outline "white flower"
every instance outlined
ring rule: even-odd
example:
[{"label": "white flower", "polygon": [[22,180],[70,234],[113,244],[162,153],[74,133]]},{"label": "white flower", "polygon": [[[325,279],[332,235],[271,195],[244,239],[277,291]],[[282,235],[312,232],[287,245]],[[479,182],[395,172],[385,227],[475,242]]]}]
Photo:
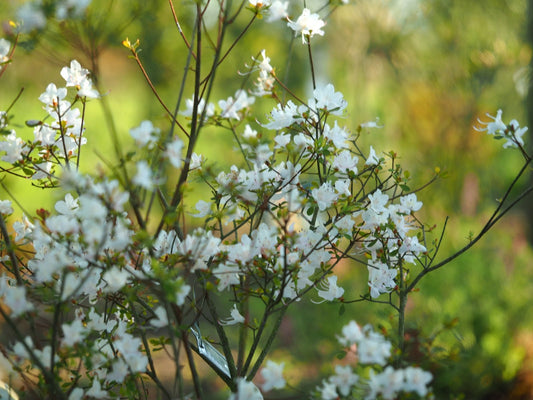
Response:
[{"label": "white flower", "polygon": [[0,111],[0,130],[3,130],[7,128],[8,126],[8,116],[6,112],[7,111]]},{"label": "white flower", "polygon": [[149,191],[153,189],[157,182],[154,179],[153,172],[148,164],[145,160],[138,161],[136,165],[137,169],[137,174],[133,177],[132,182],[137,185]]},{"label": "white flower", "polygon": [[524,146],[524,142],[522,137],[528,129],[528,127],[524,127],[520,128],[518,123],[516,120],[512,120],[509,125],[510,131],[506,137],[507,141],[503,144],[503,148],[513,147]]},{"label": "white flower", "polygon": [[203,200],[199,200],[196,204],[195,207],[198,212],[199,213],[193,214],[192,215],[193,217],[198,218],[203,218],[210,214],[211,212],[211,204]]},{"label": "white flower", "polygon": [[239,273],[239,268],[236,266],[228,266],[223,264],[216,267],[213,271],[214,276],[219,280],[216,288],[220,291],[224,290],[232,285],[239,285],[240,281],[238,273]]},{"label": "white flower", "polygon": [[502,110],[500,109],[495,117],[488,114],[486,115],[493,121],[489,122],[483,122],[479,120],[477,121],[486,127],[474,127],[474,129],[481,132],[484,131],[488,134],[495,136],[496,139],[505,138],[507,141],[503,144],[503,148],[523,146],[524,142],[522,137],[528,128],[526,127],[520,128],[519,124],[516,120],[512,120],[507,126],[502,120]]},{"label": "white flower", "polygon": [[86,77],[86,78],[81,81],[79,85],[79,89],[77,93],[77,94],[80,97],[97,98],[101,97],[99,93],[93,86],[92,80]]},{"label": "white flower", "polygon": [[350,346],[355,343],[357,343],[364,338],[363,332],[359,326],[356,322],[352,320],[346,325],[342,329],[342,336],[338,337],[337,338],[340,343],[345,346]]},{"label": "white flower", "polygon": [[[299,132],[299,133],[293,136],[293,142],[295,146],[295,148],[299,151],[301,151],[307,148],[308,149],[312,149],[314,143],[313,139],[309,136],[301,132]],[[306,151],[306,152],[303,154],[308,156],[310,153]]]},{"label": "white flower", "polygon": [[87,322],[87,327],[86,327],[89,332],[90,330],[97,331],[104,331],[111,332],[118,323],[118,321],[114,321],[110,319],[106,319],[106,316],[98,314],[92,307],[88,313],[86,318]]},{"label": "white flower", "polygon": [[369,154],[365,163],[365,165],[379,165],[380,161],[373,147],[371,145],[370,147]]},{"label": "white flower", "polygon": [[404,369],[404,380],[403,390],[410,392],[416,392],[420,396],[425,396],[428,392],[427,386],[432,379],[432,374],[419,368],[415,367],[408,367]]},{"label": "white flower", "polygon": [[[18,342],[13,346],[13,353],[18,357],[24,359],[29,359],[30,355],[26,349],[26,348],[20,341],[16,341]],[[34,348],[34,344],[32,339],[30,336],[26,336],[24,339],[25,344],[31,349],[33,350]]]},{"label": "white flower", "polygon": [[155,327],[158,328],[168,326],[169,323],[166,310],[164,306],[158,306],[154,311],[154,313],[157,318],[158,319],[154,319],[150,320],[150,324]]},{"label": "white flower", "polygon": [[25,313],[34,309],[33,305],[26,296],[26,288],[23,286],[13,286],[9,283],[7,278],[3,274],[0,278],[0,298],[4,298],[4,304],[11,309],[11,317],[17,317]]},{"label": "white flower", "polygon": [[74,199],[70,193],[66,193],[64,200],[59,200],[55,205],[55,210],[59,213],[64,215],[71,216],[75,215],[78,208],[79,208],[78,199]]},{"label": "white flower", "polygon": [[337,276],[331,276],[326,279],[328,280],[323,280],[319,286],[323,290],[318,290],[318,295],[327,301],[332,301],[342,296],[345,290],[337,285]]},{"label": "white flower", "polygon": [[182,164],[182,158],[183,142],[179,138],[175,138],[172,142],[168,144],[165,153],[171,164],[176,168],[180,168]]},{"label": "white flower", "polygon": [[508,128],[502,120],[502,111],[503,110],[499,109],[496,116],[492,116],[488,114],[486,114],[493,122],[483,122],[478,119],[478,121],[481,125],[485,125],[485,127],[474,127],[475,130],[480,131],[486,131],[486,133],[491,135],[502,134]]},{"label": "white flower", "polygon": [[248,124],[246,124],[244,131],[242,135],[246,140],[252,140],[257,138],[257,131],[251,128],[252,127]]},{"label": "white flower", "polygon": [[361,123],[359,126],[362,128],[383,128],[383,125],[379,125],[379,118],[375,118],[377,119],[374,121],[370,121],[365,123]]},{"label": "white flower", "polygon": [[410,263],[415,263],[415,259],[418,254],[427,251],[426,247],[419,243],[417,236],[409,237],[411,236],[406,236],[403,240],[401,245],[398,251],[399,255],[403,257],[404,261]]},{"label": "white flower", "polygon": [[302,120],[298,112],[298,107],[290,100],[283,106],[282,104],[278,104],[276,108],[271,112],[270,117],[270,122],[262,126],[268,129],[273,130],[277,130],[282,129]]},{"label": "white flower", "polygon": [[264,382],[261,387],[263,391],[268,391],[274,389],[281,389],[285,387],[286,383],[285,379],[283,377],[283,373],[284,363],[276,363],[267,359],[265,367],[262,368],[261,372]]},{"label": "white flower", "polygon": [[24,152],[24,141],[20,138],[16,136],[16,133],[13,129],[10,134],[4,137],[5,140],[0,141],[0,152],[5,152],[6,156],[2,156],[1,160],[6,162],[12,164],[18,161],[22,160]]},{"label": "white flower", "polygon": [[46,219],[45,224],[49,228],[51,232],[57,233],[61,235],[73,234],[78,233],[80,228],[79,223],[76,219],[66,215],[56,215],[50,217]]},{"label": "white flower", "polygon": [[384,213],[388,212],[387,208],[384,206],[386,206],[389,199],[389,195],[382,193],[381,189],[377,189],[373,194],[368,194],[368,198],[370,201],[368,208],[378,213]]},{"label": "white flower", "polygon": [[192,234],[188,234],[182,242],[178,244],[177,249],[178,254],[188,257],[193,265],[192,266],[192,270],[204,269],[208,268],[206,263],[208,259],[219,251],[220,238],[214,237],[211,231],[205,231],[199,227]]},{"label": "white flower", "polygon": [[57,131],[54,129],[46,125],[39,125],[34,128],[34,143],[39,143],[45,146],[50,146],[56,144],[56,135]]},{"label": "white flower", "polygon": [[86,396],[88,396],[92,398],[101,399],[109,398],[110,397],[108,392],[104,390],[102,390],[100,381],[98,379],[94,379],[91,388],[86,392]]},{"label": "white flower", "polygon": [[272,3],[267,14],[266,22],[271,22],[279,20],[288,18],[288,11],[289,1],[281,1],[277,0]]},{"label": "white flower", "polygon": [[240,377],[236,379],[237,387],[237,392],[233,393],[229,396],[228,400],[263,400],[261,393],[257,387],[251,382],[244,378]]},{"label": "white flower", "polygon": [[316,102],[315,106],[320,110],[324,109],[328,110],[330,114],[337,115],[341,115],[347,106],[346,99],[345,101],[341,92],[335,92],[334,86],[332,84],[328,84],[324,87],[317,88],[313,91],[313,95]]},{"label": "white flower", "polygon": [[295,31],[295,35],[302,34],[302,42],[306,44],[306,36],[313,37],[315,34],[323,36],[325,32],[321,29],[325,26],[325,22],[321,20],[318,14],[314,13],[312,14],[310,10],[305,7],[302,13],[295,22],[289,20],[288,25],[291,29]]},{"label": "white flower", "polygon": [[276,144],[273,148],[280,149],[285,149],[290,142],[292,137],[288,134],[284,133],[281,133],[275,137],[274,136],[274,140]]},{"label": "white flower", "polygon": [[379,297],[383,293],[389,293],[396,285],[394,279],[396,276],[398,271],[395,269],[389,269],[387,265],[382,263],[378,261],[369,262],[368,267],[369,274],[368,283],[371,293],[371,297],[374,298]]},{"label": "white flower", "polygon": [[179,289],[176,293],[176,301],[175,301],[178,306],[182,306],[184,303],[187,296],[190,292],[191,290],[191,286],[182,282],[182,283]]},{"label": "white flower", "polygon": [[221,325],[232,325],[242,323],[246,322],[245,321],[244,317],[240,314],[237,308],[236,304],[234,304],[234,306],[232,310],[231,311],[231,315],[228,319],[221,321],[220,322]]},{"label": "white flower", "polygon": [[199,169],[203,168],[202,167],[202,165],[205,161],[205,159],[203,155],[199,154],[193,152],[191,156],[191,160],[189,166],[190,170]]},{"label": "white flower", "polygon": [[341,195],[350,196],[351,192],[350,191],[350,181],[347,179],[343,180],[337,180],[335,183],[335,189],[339,195]]},{"label": "white flower", "polygon": [[255,102],[255,97],[247,95],[245,91],[240,89],[235,92],[235,100],[231,95],[228,99],[219,101],[219,106],[222,110],[221,117],[224,118],[240,120],[239,111],[248,107]]},{"label": "white flower", "polygon": [[397,394],[402,388],[402,376],[401,371],[396,371],[391,366],[387,366],[382,372],[377,374],[372,370],[370,372],[370,376],[367,382],[369,392],[366,398],[369,399],[382,398],[386,400],[392,400],[396,398]]},{"label": "white flower", "polygon": [[76,318],[71,324],[64,324],[61,326],[64,336],[62,340],[62,344],[66,346],[71,347],[83,340],[87,331],[80,319]]},{"label": "white flower", "polygon": [[154,244],[154,249],[159,257],[166,254],[172,254],[176,251],[179,240],[177,237],[176,233],[173,229],[167,233],[165,230],[161,230]]},{"label": "white flower", "polygon": [[266,7],[270,5],[270,0],[249,0],[249,4],[254,7],[259,8]]},{"label": "white flower", "polygon": [[71,86],[80,87],[85,79],[88,77],[89,71],[81,66],[78,61],[72,60],[69,67],[63,67],[60,73],[63,78],[65,79],[67,87]]},{"label": "white flower", "polygon": [[358,375],[354,374],[351,367],[348,365],[345,366],[337,365],[335,367],[335,374],[329,378],[329,381],[334,384],[339,391],[342,396],[348,396],[353,386],[357,383],[359,378]]},{"label": "white flower", "polygon": [[106,292],[115,292],[119,290],[124,286],[125,286],[130,276],[130,274],[127,270],[123,269],[119,269],[118,267],[114,266],[107,271],[103,274],[102,278],[107,284],[104,290]]},{"label": "white flower", "polygon": [[78,198],[80,205],[77,212],[78,216],[83,220],[94,220],[103,221],[107,216],[108,212],[106,207],[104,203],[98,198],[89,194],[85,193]]},{"label": "white flower", "polygon": [[36,172],[32,175],[31,179],[37,180],[42,179],[44,179],[50,176],[51,176],[51,169],[53,165],[51,162],[45,161],[47,162],[35,164],[35,168]]},{"label": "white flower", "polygon": [[337,149],[344,149],[348,147],[346,142],[349,135],[347,131],[342,128],[338,126],[337,121],[335,121],[333,129],[327,124],[325,124],[323,134]]},{"label": "white flower", "polygon": [[142,121],[138,127],[130,129],[129,133],[139,146],[144,146],[148,144],[149,148],[153,147],[153,143],[157,141],[159,136],[160,130],[159,128],[154,127],[152,121],[146,120]]},{"label": "white flower", "polygon": [[[208,103],[206,107],[205,102],[203,98],[198,101],[197,110],[197,114],[200,118],[201,113],[205,112],[205,117],[206,119],[213,116],[215,113],[215,107],[213,103]],[[179,113],[187,117],[192,117],[193,114],[194,100],[193,98],[189,99],[186,99],[186,109]]]},{"label": "white flower", "polygon": [[338,198],[338,195],[333,188],[329,182],[325,182],[318,188],[313,189],[311,194],[314,199],[315,200],[320,211],[323,211],[330,207]]},{"label": "white flower", "polygon": [[69,16],[76,17],[81,17],[91,2],[91,0],[64,0],[57,5],[56,12],[56,19],[61,20],[68,18]]},{"label": "white flower", "polygon": [[385,339],[382,335],[372,330],[370,326],[365,326],[364,331],[365,337],[358,342],[357,351],[359,362],[363,364],[376,364],[384,366],[391,355],[391,350],[392,346],[390,342]]},{"label": "white flower", "polygon": [[0,200],[0,214],[5,215],[9,215],[13,213],[14,212],[11,201],[7,200]]},{"label": "white flower", "polygon": [[334,383],[330,382],[324,381],[322,386],[318,388],[320,391],[321,400],[337,400],[339,397],[337,393],[336,386]]},{"label": "white flower", "polygon": [[262,60],[251,57],[254,62],[254,66],[259,69],[259,76],[254,83],[256,90],[252,92],[253,95],[258,96],[262,96],[271,94],[275,81],[272,65],[271,67],[270,62],[270,58],[266,56],[266,51],[263,49],[261,52]]},{"label": "white flower", "polygon": [[342,150],[339,154],[334,157],[332,164],[332,166],[338,170],[343,173],[347,173],[351,171],[355,174],[359,173],[358,172],[357,165],[358,161],[358,157],[354,156],[349,150]]},{"label": "white flower", "polygon": [[45,91],[39,96],[39,100],[46,105],[50,105],[57,104],[66,97],[67,93],[67,88],[57,88],[55,84],[51,83],[47,87]]},{"label": "white flower", "polygon": [[422,207],[423,203],[417,200],[417,197],[415,193],[412,193],[407,195],[400,198],[400,203],[403,208],[409,213],[418,211]]},{"label": "white flower", "polygon": [[147,366],[148,362],[146,355],[138,349],[143,345],[141,339],[127,333],[123,333],[122,336],[114,341],[114,346],[119,352],[128,365],[132,372],[141,372],[145,371]]},{"label": "white flower", "polygon": [[126,363],[122,358],[117,358],[113,364],[112,369],[106,376],[106,381],[111,382],[115,382],[119,383],[123,382],[125,378],[129,373],[128,365]]},{"label": "white flower", "polygon": [[0,38],[0,63],[4,63],[4,62],[8,61],[8,55],[10,51],[11,47],[11,43],[7,40],[3,38]]},{"label": "white flower", "polygon": [[84,395],[84,392],[82,388],[80,388],[78,387],[73,389],[68,398],[68,400],[82,400]]},{"label": "white flower", "polygon": [[43,11],[42,6],[40,1],[36,1],[32,2],[26,2],[19,7],[16,13],[17,19],[21,21],[21,30],[23,33],[27,33],[35,29],[43,29],[46,25],[46,17]]},{"label": "white flower", "polygon": [[22,219],[13,223],[13,230],[16,232],[15,241],[19,241],[25,239],[31,240],[31,235],[33,231],[34,226],[28,218],[23,214]]}]

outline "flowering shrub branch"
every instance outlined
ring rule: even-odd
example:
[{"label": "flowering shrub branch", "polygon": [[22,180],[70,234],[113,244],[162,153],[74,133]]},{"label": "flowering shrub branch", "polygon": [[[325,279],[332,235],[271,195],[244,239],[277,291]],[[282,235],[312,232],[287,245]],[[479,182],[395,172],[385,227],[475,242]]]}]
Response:
[{"label": "flowering shrub branch", "polygon": [[[399,164],[397,153],[360,148],[360,132],[380,128],[378,122],[361,123],[355,133],[338,124],[349,104],[333,84],[317,85],[311,48],[316,36],[324,36],[326,23],[319,13],[306,8],[289,11],[289,1],[249,1],[231,7],[231,2],[195,2],[194,25],[188,38],[171,0],[169,6],[188,56],[174,112],[166,105],[150,78],[139,55],[140,41],[123,41],[169,120],[168,126],[157,127],[148,120],[131,129],[127,145],[133,150],[125,157],[116,143],[117,159],[107,174],[80,174],[81,148],[92,137],[85,109],[102,100],[89,71],[74,60],[60,71],[65,87],[50,83],[40,97],[46,116],[26,123],[34,131],[32,141],[19,138],[6,112],[2,112],[1,171],[63,193],[53,210],[39,210],[36,215],[10,222],[13,211],[11,200],[0,200],[1,262],[6,271],[0,277],[0,295],[9,312],[0,307],[0,313],[17,340],[2,351],[26,386],[40,396],[60,399],[148,397],[148,381],[162,398],[186,398],[183,365],[189,368],[195,398],[205,398],[193,351],[198,354],[233,392],[229,399],[261,399],[261,393],[285,388],[284,364],[268,359],[288,307],[297,301],[350,303],[364,300],[389,304],[398,312],[398,353],[384,336],[352,321],[344,327],[338,342],[357,357],[356,366],[336,366],[334,375],[323,381],[311,395],[325,400],[342,398],[393,399],[406,392],[423,398],[431,395],[431,374],[404,360],[405,309],[408,296],[425,275],[447,264],[471,247],[532,188],[511,201],[510,193],[531,162],[522,138],[526,130],[513,120],[508,126],[501,122],[501,113],[478,129],[506,142],[503,147],[519,148],[526,161],[482,231],[457,253],[435,264],[444,233],[435,242],[428,239],[429,228],[416,215],[423,206],[415,194],[428,185],[411,189],[408,172]],[[283,20],[308,49],[312,95],[306,100],[291,91],[289,82],[281,82],[264,49],[256,54],[240,88],[230,97],[211,102],[217,73],[245,35],[258,23],[278,23]],[[199,152],[198,140],[207,127],[231,131],[244,162],[219,171]],[[339,284],[335,268],[347,258],[368,271],[368,292],[359,296],[346,292]],[[167,351],[175,364],[175,383],[171,388],[159,378],[154,352]],[[193,179],[202,182],[207,190],[195,205],[189,204],[188,185]],[[254,104],[260,96],[275,100],[268,117],[254,115]],[[208,7],[218,7],[218,27],[211,33],[203,21]],[[242,20],[245,27],[227,44],[230,25]],[[81,15],[85,7],[62,10],[63,2],[56,3],[57,13]],[[43,315],[47,316],[47,335],[38,332],[35,323]],[[22,320],[30,321],[30,331],[24,334],[17,323]],[[199,222],[193,229],[184,224],[186,215]],[[347,2],[327,2],[330,11]],[[252,381],[259,374],[263,380],[260,390]],[[14,45],[5,50],[3,57],[12,58]],[[21,33],[29,29],[29,19],[21,24]],[[258,120],[256,128],[244,122]],[[182,101],[189,89],[191,98]]]}]

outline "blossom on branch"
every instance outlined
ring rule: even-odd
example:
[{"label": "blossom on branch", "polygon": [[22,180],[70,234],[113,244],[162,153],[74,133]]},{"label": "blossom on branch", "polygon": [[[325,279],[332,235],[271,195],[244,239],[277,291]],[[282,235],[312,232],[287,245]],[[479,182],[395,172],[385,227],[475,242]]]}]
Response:
[{"label": "blossom on branch", "polygon": [[236,380],[236,385],[237,389],[236,393],[232,393],[227,400],[263,400],[263,397],[260,391],[253,383],[242,377],[238,377]]},{"label": "blossom on branch", "polygon": [[261,375],[265,382],[261,386],[262,390],[266,392],[275,389],[281,389],[286,386],[286,382],[283,377],[283,373],[284,363],[276,363],[270,360],[266,360],[266,364],[261,371]]},{"label": "blossom on branch", "polygon": [[479,123],[485,127],[474,127],[474,129],[480,132],[484,131],[488,134],[494,136],[495,139],[506,139],[506,141],[503,145],[504,148],[513,147],[523,147],[524,145],[523,136],[528,129],[527,127],[520,127],[518,122],[513,119],[507,126],[502,120],[502,110],[499,109],[496,116],[486,115],[493,121],[489,122],[485,122],[478,120]]},{"label": "blossom on branch", "polygon": [[311,12],[308,8],[304,8],[301,15],[294,21],[289,20],[288,25],[295,33],[295,36],[301,34],[302,38],[302,43],[305,44],[307,43],[307,38],[310,38],[316,35],[324,36],[324,32],[322,29],[325,25],[324,21],[320,19],[319,15]]},{"label": "blossom on branch", "polygon": [[[3,38],[0,38],[0,64],[7,62],[9,60],[8,56],[10,52],[11,48],[11,43],[7,40]],[[0,65],[0,70],[4,67]]]}]

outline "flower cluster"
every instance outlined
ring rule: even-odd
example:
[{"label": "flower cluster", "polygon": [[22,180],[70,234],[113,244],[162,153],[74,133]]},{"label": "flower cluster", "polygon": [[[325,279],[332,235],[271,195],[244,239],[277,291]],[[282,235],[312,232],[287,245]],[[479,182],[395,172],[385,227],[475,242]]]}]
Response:
[{"label": "flower cluster", "polygon": [[[335,365],[335,374],[323,382],[318,391],[321,400],[349,399],[352,394],[357,393],[363,398],[368,399],[382,398],[391,400],[397,398],[400,392],[411,392],[423,397],[429,393],[428,385],[432,379],[432,374],[417,367],[411,367],[396,369],[386,364],[391,356],[391,343],[380,334],[373,331],[372,327],[368,325],[362,328],[353,320],[342,328],[342,336],[338,337],[339,342],[348,348],[348,352],[355,352],[358,365],[377,365],[372,368],[367,379],[359,377],[349,365]],[[379,368],[380,372],[373,368]]]},{"label": "flower cluster", "polygon": [[40,0],[31,0],[22,4],[17,11],[17,20],[20,21],[20,31],[24,33],[28,33],[34,30],[43,30],[47,25],[47,19],[53,17],[60,21],[75,18],[80,18],[84,15],[92,0],[60,0],[49,4],[44,3]]},{"label": "flower cluster", "polygon": [[255,83],[256,89],[252,92],[255,96],[259,96],[270,95],[272,91],[275,81],[275,75],[273,67],[270,64],[270,58],[266,56],[265,50],[263,49],[260,54],[263,60],[256,59],[252,57],[254,64],[259,71],[259,76]]},{"label": "flower cluster", "polygon": [[289,3],[288,1],[270,0],[249,0],[249,4],[253,7],[255,11],[267,16],[266,21],[271,22],[286,19],[288,18],[288,11]]},{"label": "flower cluster", "polygon": [[415,264],[420,254],[426,252],[426,247],[419,242],[417,236],[408,236],[409,231],[417,228],[413,223],[411,215],[422,207],[422,202],[418,201],[416,195],[412,193],[399,198],[399,203],[390,203],[388,195],[378,189],[368,196],[368,206],[361,214],[364,223],[364,227],[370,230],[370,235],[365,238],[364,247],[370,258],[368,263],[369,279],[369,286],[373,299],[381,294],[390,292],[396,285],[395,280],[398,272],[398,268],[402,263]]},{"label": "flower cluster", "polygon": [[484,131],[488,134],[493,136],[496,139],[505,139],[504,148],[512,147],[516,148],[518,147],[522,148],[524,145],[523,136],[528,129],[527,127],[520,127],[518,122],[514,119],[507,125],[501,120],[503,110],[499,109],[496,116],[486,115],[493,121],[489,122],[485,122],[479,121],[479,123],[485,127],[475,127],[476,130],[481,132]]},{"label": "flower cluster", "polygon": [[[0,159],[12,165],[7,171],[15,174],[20,171],[31,179],[40,181],[43,186],[54,184],[54,168],[69,166],[73,159],[80,156],[80,147],[88,142],[84,136],[85,124],[82,110],[73,106],[80,101],[84,109],[87,98],[98,98],[99,96],[89,76],[89,71],[81,66],[77,61],[73,60],[69,67],[64,67],[61,71],[61,76],[66,80],[66,87],[58,87],[52,83],[47,86],[45,91],[39,96],[39,100],[44,104],[43,108],[47,113],[47,117],[40,120],[30,120],[25,123],[33,129],[34,140],[23,141],[13,128],[9,130],[9,134],[0,141],[0,154],[5,153]],[[68,87],[74,87],[77,91],[74,102],[67,101]],[[7,125],[2,129],[8,129]]]},{"label": "flower cluster", "polygon": [[321,29],[325,26],[325,22],[321,20],[319,15],[311,12],[308,8],[305,8],[302,13],[297,19],[296,21],[289,21],[288,25],[295,33],[295,35],[301,34],[302,41],[305,45],[307,39],[317,35],[323,36],[325,32]]},{"label": "flower cluster", "polygon": [[[93,384],[91,390],[106,391],[146,371],[148,347],[135,333],[136,326],[144,317],[154,329],[181,325],[178,316],[196,304],[185,299],[199,294],[187,277],[198,276],[221,292],[264,299],[268,307],[298,301],[313,288],[320,301],[343,301],[344,290],[333,273],[334,266],[349,252],[369,254],[369,284],[372,295],[390,291],[397,277],[395,265],[403,261],[413,263],[424,248],[408,231],[415,228],[410,216],[422,206],[414,194],[396,196],[394,204],[381,189],[371,190],[360,183],[378,174],[385,161],[378,158],[373,149],[365,156],[354,144],[358,138],[330,118],[341,116],[348,104],[332,84],[316,88],[306,104],[296,105],[291,101],[276,106],[261,128],[276,131],[270,142],[266,133],[259,136],[247,124],[243,136],[243,149],[249,161],[248,167],[234,166],[211,177],[203,175],[201,157],[195,153],[189,164],[191,174],[195,171],[207,181],[214,194],[213,202],[198,201],[194,217],[206,220],[204,226],[183,234],[178,229],[160,229],[153,240],[141,239],[136,232],[139,228],[127,213],[138,190],[152,190],[163,185],[156,166],[163,162],[178,171],[184,167],[182,151],[184,144],[178,137],[167,141],[149,120],[129,131],[136,146],[148,153],[158,150],[159,158],[147,160],[141,151],[130,186],[123,187],[119,181],[79,174],[68,163],[86,140],[79,110],[66,100],[67,89],[50,84],[39,98],[53,122],[34,124],[35,141],[27,143],[9,137],[2,143],[6,152],[3,161],[22,164],[31,152],[38,150],[41,156],[52,155],[57,166],[63,167],[59,182],[68,192],[55,205],[55,213],[43,212],[38,219],[17,221],[14,226],[18,235],[11,241],[19,246],[31,245],[36,251],[18,274],[18,282],[3,278],[0,293],[15,317],[29,313],[37,306],[36,296],[27,301],[27,289],[65,302],[94,304],[123,296],[147,285],[164,303],[152,309],[144,304],[139,311],[115,309],[112,313],[101,314],[96,307],[76,309],[76,319],[61,326],[64,337],[60,349],[79,349],[71,354],[95,367],[84,372]],[[219,112],[203,99],[198,100],[198,119],[204,115],[206,125],[239,122],[254,103],[255,97],[240,89],[234,96],[218,102]],[[85,69],[74,61],[60,72],[68,86],[78,90],[75,100],[84,103],[88,97],[98,97]],[[55,346],[32,350],[22,347],[13,351],[19,363],[29,363],[35,367],[55,359],[67,365],[73,359],[52,353]],[[358,343],[361,362],[382,363],[390,354],[376,352],[384,339],[366,330],[366,339]],[[268,363],[263,371],[264,391],[282,388],[285,384],[281,374],[282,365]],[[243,315],[234,303],[227,319],[217,319],[220,326],[242,325],[247,329],[256,329],[251,316]],[[259,393],[248,380],[235,381],[237,390]],[[328,382],[351,382],[350,373],[338,370],[338,376]],[[244,226],[253,223],[250,233],[231,233],[234,225]],[[93,336],[101,338],[92,348],[84,339]],[[51,166],[46,169],[51,181],[58,178]],[[5,143],[16,143],[20,151],[7,150]],[[267,213],[263,219],[255,220],[256,209]],[[192,118],[191,103],[187,103],[186,118]],[[315,167],[327,171],[317,179]],[[13,272],[15,262],[7,257],[6,261]],[[107,367],[110,372],[104,376],[100,371]],[[264,56],[263,71],[269,63]],[[92,392],[76,391],[82,396]],[[35,180],[48,175],[34,175]],[[171,310],[178,306],[179,315]],[[12,210],[6,205],[6,216]]]}]

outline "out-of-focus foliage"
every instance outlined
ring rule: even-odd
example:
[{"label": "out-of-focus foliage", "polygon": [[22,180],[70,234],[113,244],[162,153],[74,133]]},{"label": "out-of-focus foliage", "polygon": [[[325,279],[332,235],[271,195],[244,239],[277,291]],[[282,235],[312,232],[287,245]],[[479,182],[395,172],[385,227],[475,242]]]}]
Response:
[{"label": "out-of-focus foliage", "polygon": [[[329,68],[330,75],[340,81],[351,105],[352,119],[381,117],[385,127],[383,150],[401,148],[401,155],[407,160],[416,160],[414,167],[426,168],[437,165],[447,170],[450,178],[442,184],[454,195],[442,196],[440,200],[448,209],[461,207],[461,191],[469,172],[474,172],[481,188],[496,188],[511,172],[511,168],[501,168],[501,175],[489,177],[478,172],[491,161],[505,164],[504,153],[495,161],[493,157],[498,149],[470,129],[487,112],[495,112],[499,107],[519,120],[525,116],[522,102],[527,90],[527,69],[531,54],[530,48],[523,40],[526,9],[526,0],[469,2],[461,1],[364,1],[357,1],[351,12],[344,12],[336,17],[342,21],[333,33],[339,46],[332,49]],[[475,208],[461,211],[475,212]]]}]

